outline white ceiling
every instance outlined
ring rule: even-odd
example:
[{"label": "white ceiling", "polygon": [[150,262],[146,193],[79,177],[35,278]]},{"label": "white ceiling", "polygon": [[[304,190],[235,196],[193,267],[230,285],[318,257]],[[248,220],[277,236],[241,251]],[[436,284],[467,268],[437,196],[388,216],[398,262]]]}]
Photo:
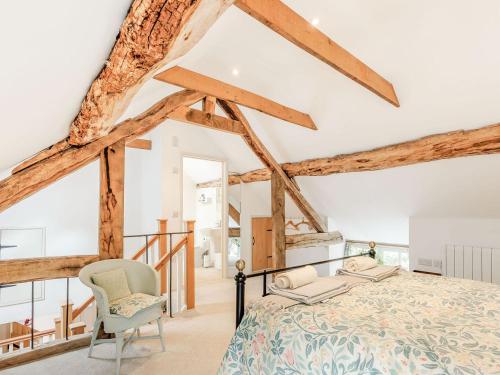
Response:
[{"label": "white ceiling", "polygon": [[[319,28],[394,84],[402,107],[396,108],[296,47],[235,7],[228,9],[197,46],[176,63],[260,94],[284,104],[311,114],[319,129],[315,132],[248,110],[244,110],[257,133],[280,162],[299,160],[362,150],[444,131],[482,126],[500,121],[500,48],[500,3],[496,0],[480,0],[473,2],[446,0],[377,1],[357,0],[344,1],[336,0],[287,0],[288,4],[307,19],[320,18]],[[3,123],[0,141],[0,171],[64,137],[87,89],[106,59],[131,0],[72,2],[53,0],[48,2],[11,2],[3,5],[0,33],[3,51],[9,53],[0,62],[0,99]],[[387,215],[387,224],[397,219],[401,224],[411,214],[499,216],[500,192],[500,157],[495,155],[440,162],[379,172],[299,179],[304,192],[321,212],[346,223],[356,223],[356,216],[368,211],[378,225]],[[241,140],[231,135],[209,132],[209,137],[230,159],[229,170],[241,172],[262,166]],[[176,88],[159,82],[149,82],[141,89],[125,116],[136,114]],[[232,76],[234,66],[240,71],[239,76]],[[22,28],[17,16],[23,14]],[[402,198],[394,198],[396,191]]]}]

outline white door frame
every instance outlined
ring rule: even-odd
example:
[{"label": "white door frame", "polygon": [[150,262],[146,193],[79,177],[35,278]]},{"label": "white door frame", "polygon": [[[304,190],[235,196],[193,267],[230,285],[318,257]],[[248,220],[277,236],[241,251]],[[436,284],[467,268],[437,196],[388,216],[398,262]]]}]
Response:
[{"label": "white door frame", "polygon": [[222,193],[221,207],[222,211],[221,234],[222,270],[221,274],[222,278],[227,278],[228,259],[227,261],[228,253],[228,211],[229,207],[228,205],[227,188],[228,182],[227,161],[224,159],[219,159],[201,154],[185,153],[181,153],[181,167],[180,190],[180,213],[181,221],[184,221],[183,216],[184,207],[183,204],[183,194],[184,167],[183,163],[185,158],[189,158],[212,161],[221,163],[222,174],[221,175],[222,181],[221,185]]}]

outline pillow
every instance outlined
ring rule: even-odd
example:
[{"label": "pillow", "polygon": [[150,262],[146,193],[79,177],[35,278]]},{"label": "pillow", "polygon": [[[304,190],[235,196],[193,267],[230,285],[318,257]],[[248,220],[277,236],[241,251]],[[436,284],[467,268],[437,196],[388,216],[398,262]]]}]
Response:
[{"label": "pillow", "polygon": [[91,277],[94,284],[104,289],[110,302],[118,299],[130,296],[131,292],[129,288],[126,274],[124,269],[120,268],[100,273],[94,274]]}]

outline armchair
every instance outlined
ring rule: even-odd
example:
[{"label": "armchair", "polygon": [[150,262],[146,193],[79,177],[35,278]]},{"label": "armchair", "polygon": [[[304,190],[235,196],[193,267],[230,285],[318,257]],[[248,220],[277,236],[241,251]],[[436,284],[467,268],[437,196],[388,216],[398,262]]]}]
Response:
[{"label": "armchair", "polygon": [[[162,346],[162,350],[165,351],[161,321],[162,311],[161,303],[156,303],[140,310],[129,318],[119,315],[110,313],[110,302],[105,290],[93,282],[92,275],[121,268],[125,271],[129,288],[131,293],[141,293],[153,296],[160,296],[160,284],[157,272],[150,266],[136,261],[121,259],[113,259],[96,262],[86,266],[79,272],[79,278],[83,284],[91,288],[96,300],[97,312],[97,316],[94,326],[89,352],[89,357],[91,357],[94,345],[107,342],[116,342],[116,375],[120,373],[121,358],[123,349],[130,341],[140,339],[159,338]],[[133,335],[140,333],[138,328],[155,320],[157,321],[158,331],[158,336],[145,336]],[[97,335],[102,322],[104,325],[104,333],[111,333],[115,335],[115,339],[98,339]],[[132,333],[125,341],[125,331],[133,329]]]}]

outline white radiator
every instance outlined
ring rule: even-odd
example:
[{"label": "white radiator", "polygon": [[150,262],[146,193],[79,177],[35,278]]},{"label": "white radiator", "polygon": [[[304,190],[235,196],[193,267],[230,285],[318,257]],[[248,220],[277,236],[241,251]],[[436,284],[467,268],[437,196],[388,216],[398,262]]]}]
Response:
[{"label": "white radiator", "polygon": [[451,277],[461,278],[500,284],[500,249],[491,247],[447,244],[444,250],[442,269],[442,274]]}]

